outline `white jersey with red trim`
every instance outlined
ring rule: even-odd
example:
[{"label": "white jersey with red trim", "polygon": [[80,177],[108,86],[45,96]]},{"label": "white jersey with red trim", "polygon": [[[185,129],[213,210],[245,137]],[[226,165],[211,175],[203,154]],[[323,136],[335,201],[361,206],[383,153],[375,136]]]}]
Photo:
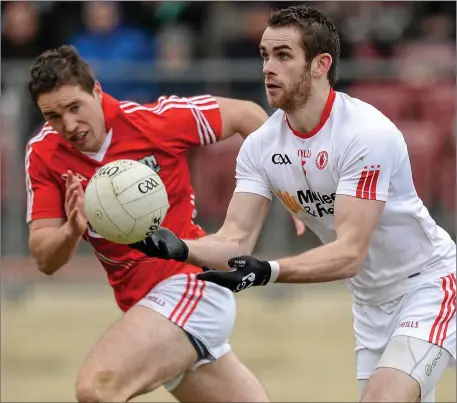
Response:
[{"label": "white jersey with red trim", "polygon": [[447,274],[455,271],[456,245],[447,233],[435,223],[415,190],[406,143],[402,134],[394,124],[377,109],[366,103],[342,93],[331,90],[320,124],[310,133],[299,133],[291,128],[284,111],[277,110],[264,125],[248,137],[243,144],[237,159],[237,184],[235,192],[245,192],[258,194],[271,199],[274,194],[290,212],[300,219],[326,244],[336,239],[334,224],[334,201],[337,194],[386,202],[379,224],[373,234],[367,256],[360,268],[357,276],[347,281],[356,301],[376,305],[385,303],[440,273]]}]

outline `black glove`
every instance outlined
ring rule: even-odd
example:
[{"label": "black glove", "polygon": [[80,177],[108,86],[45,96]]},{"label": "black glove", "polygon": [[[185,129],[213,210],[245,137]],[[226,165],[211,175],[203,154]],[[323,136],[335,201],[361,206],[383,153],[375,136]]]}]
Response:
[{"label": "black glove", "polygon": [[172,232],[164,227],[159,227],[154,233],[143,240],[139,242],[131,244],[128,246],[140,251],[149,256],[168,260],[170,259],[183,262],[187,260],[188,256],[188,246]]},{"label": "black glove", "polygon": [[228,261],[228,265],[234,270],[230,271],[225,271],[213,269],[203,266],[204,272],[196,275],[198,279],[209,281],[229,289],[235,293],[239,292],[252,286],[264,286],[270,281],[271,275],[271,265],[266,261],[261,261],[251,256],[241,256],[233,258]]}]

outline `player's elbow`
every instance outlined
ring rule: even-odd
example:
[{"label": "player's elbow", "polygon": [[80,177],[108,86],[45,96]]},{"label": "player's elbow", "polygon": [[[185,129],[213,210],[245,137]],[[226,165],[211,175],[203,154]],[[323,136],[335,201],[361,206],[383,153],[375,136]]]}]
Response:
[{"label": "player's elbow", "polygon": [[35,258],[35,260],[38,270],[42,273],[49,276],[52,275],[60,269],[66,262],[62,263],[63,262],[55,262],[48,260],[40,258]]},{"label": "player's elbow", "polygon": [[354,262],[348,264],[345,268],[345,274],[343,277],[343,279],[347,279],[355,277],[358,273],[359,268],[359,264],[354,261]]},{"label": "player's elbow", "polygon": [[31,254],[35,262],[37,269],[42,273],[49,276],[53,274],[63,266],[66,262],[58,261],[49,257],[41,250],[35,245],[31,242],[29,246]]},{"label": "player's elbow", "polygon": [[255,247],[256,239],[250,233],[246,232],[241,232],[237,231],[235,232],[231,232],[222,227],[216,235],[223,243],[230,246],[236,256],[246,255],[250,255]]},{"label": "player's elbow", "polygon": [[246,255],[251,255],[254,249],[254,245],[250,242],[246,240],[242,240],[238,242],[238,254],[239,256]]},{"label": "player's elbow", "polygon": [[359,247],[356,245],[352,245],[346,249],[346,263],[344,273],[345,273],[344,278],[347,279],[354,277],[358,274],[359,269],[360,265],[365,258],[367,254],[367,248],[363,247]]}]

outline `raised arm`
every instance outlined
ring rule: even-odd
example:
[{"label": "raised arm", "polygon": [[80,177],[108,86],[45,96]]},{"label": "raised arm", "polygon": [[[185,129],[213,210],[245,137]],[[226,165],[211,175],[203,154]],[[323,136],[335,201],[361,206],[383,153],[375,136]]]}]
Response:
[{"label": "raised arm", "polygon": [[67,263],[75,252],[76,248],[80,241],[81,235],[73,231],[71,225],[63,220],[64,219],[42,219],[31,222],[29,226],[30,231],[29,240],[29,247],[31,254],[35,260],[38,268],[43,274],[51,275]]},{"label": "raised arm", "polygon": [[39,270],[48,275],[53,274],[70,260],[87,226],[87,222],[83,210],[83,199],[84,193],[80,183],[69,171],[67,178],[67,189],[64,201],[58,186],[51,177],[44,162],[35,154],[30,145],[26,157],[27,212],[27,221],[29,225],[29,248]]}]

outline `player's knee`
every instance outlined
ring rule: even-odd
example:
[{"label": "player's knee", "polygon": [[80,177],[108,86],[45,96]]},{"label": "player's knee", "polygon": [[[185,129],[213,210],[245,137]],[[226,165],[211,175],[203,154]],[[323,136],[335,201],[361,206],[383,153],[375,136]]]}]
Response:
[{"label": "player's knee", "polygon": [[128,396],[122,396],[122,392],[119,388],[119,385],[115,371],[99,371],[92,374],[82,373],[77,381],[76,394],[78,402],[121,402],[127,400]]}]

